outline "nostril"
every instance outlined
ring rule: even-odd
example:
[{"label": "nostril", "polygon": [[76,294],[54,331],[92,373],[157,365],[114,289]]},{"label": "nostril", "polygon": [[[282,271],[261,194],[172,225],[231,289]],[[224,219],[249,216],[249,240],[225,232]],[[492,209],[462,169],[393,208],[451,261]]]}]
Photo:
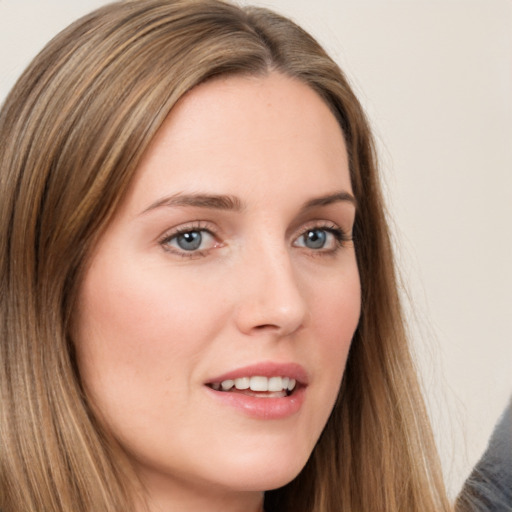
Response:
[{"label": "nostril", "polygon": [[276,330],[280,328],[276,325],[272,324],[261,324],[263,325],[259,325],[255,326],[255,329],[258,330]]}]

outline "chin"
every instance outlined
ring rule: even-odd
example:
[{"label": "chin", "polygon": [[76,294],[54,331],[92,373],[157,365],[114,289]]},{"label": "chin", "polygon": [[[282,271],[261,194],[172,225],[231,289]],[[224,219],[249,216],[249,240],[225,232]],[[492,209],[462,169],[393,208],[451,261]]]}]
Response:
[{"label": "chin", "polygon": [[237,475],[236,479],[232,479],[228,482],[225,482],[224,485],[232,490],[242,492],[263,492],[277,489],[284,486],[293,480],[300,472],[303,467],[291,472],[289,468],[277,471],[268,467],[259,474],[252,473],[244,475]]},{"label": "chin", "polygon": [[229,478],[229,483],[226,479],[226,484],[240,491],[264,491],[276,489],[285,485],[291,481],[298,475],[305,465],[309,457],[309,453],[299,457],[295,452],[292,457],[288,457],[277,450],[272,451],[262,450],[253,457],[245,455],[242,460],[232,461],[226,464],[226,470],[224,475]]}]

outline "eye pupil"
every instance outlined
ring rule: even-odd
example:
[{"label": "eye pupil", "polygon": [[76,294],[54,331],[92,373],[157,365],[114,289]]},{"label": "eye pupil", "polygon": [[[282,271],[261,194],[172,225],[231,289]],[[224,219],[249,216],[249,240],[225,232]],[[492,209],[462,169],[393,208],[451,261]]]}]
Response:
[{"label": "eye pupil", "polygon": [[317,229],[308,231],[305,235],[305,243],[306,247],[313,249],[318,249],[323,248],[326,242],[327,236],[325,230]]},{"label": "eye pupil", "polygon": [[180,234],[176,239],[177,245],[182,249],[186,251],[190,251],[197,250],[201,246],[202,240],[202,235],[200,231],[192,231]]}]

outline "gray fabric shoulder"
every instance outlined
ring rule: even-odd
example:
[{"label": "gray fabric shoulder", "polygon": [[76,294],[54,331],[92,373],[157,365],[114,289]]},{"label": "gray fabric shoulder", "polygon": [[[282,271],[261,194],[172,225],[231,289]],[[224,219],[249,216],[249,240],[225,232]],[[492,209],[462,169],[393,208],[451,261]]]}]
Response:
[{"label": "gray fabric shoulder", "polygon": [[456,510],[462,512],[512,512],[512,399],[494,430],[486,450],[466,482],[457,500]]}]

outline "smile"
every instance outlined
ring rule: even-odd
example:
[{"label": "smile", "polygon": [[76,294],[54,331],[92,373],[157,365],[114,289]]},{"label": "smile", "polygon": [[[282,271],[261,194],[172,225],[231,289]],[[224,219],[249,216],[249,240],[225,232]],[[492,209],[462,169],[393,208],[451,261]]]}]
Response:
[{"label": "smile", "polygon": [[261,376],[249,376],[232,379],[227,379],[220,382],[215,382],[210,384],[211,388],[217,391],[232,392],[242,392],[249,396],[276,398],[288,396],[292,393],[296,385],[296,380],[289,377],[273,376],[269,377]]},{"label": "smile", "polygon": [[261,420],[276,420],[288,418],[299,412],[305,400],[310,381],[308,374],[301,365],[294,363],[280,363],[267,361],[239,368],[215,377],[205,382],[206,388],[209,392],[209,396],[223,407],[233,408],[244,415]]}]

